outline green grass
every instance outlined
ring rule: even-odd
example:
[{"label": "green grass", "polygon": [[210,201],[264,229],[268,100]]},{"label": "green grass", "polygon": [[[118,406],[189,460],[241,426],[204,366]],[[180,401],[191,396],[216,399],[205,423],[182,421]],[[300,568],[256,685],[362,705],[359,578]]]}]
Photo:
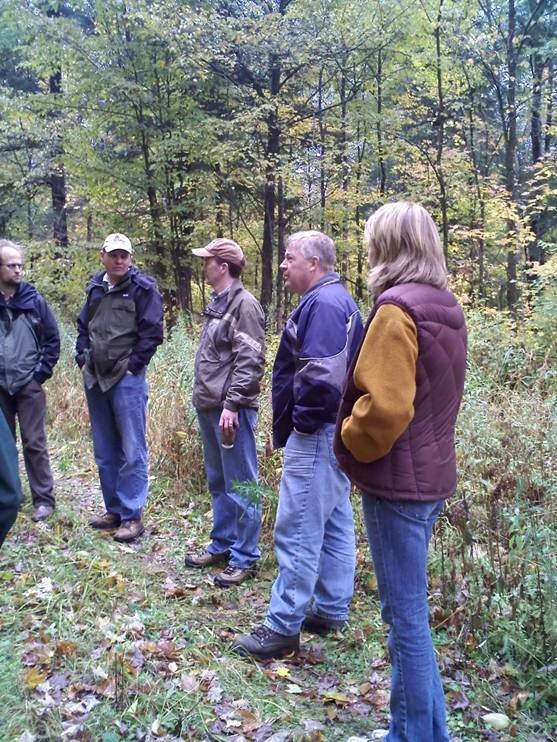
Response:
[{"label": "green grass", "polygon": [[[63,356],[48,387],[50,420],[49,441],[56,472],[58,505],[55,517],[46,524],[32,524],[28,499],[0,554],[0,741],[63,740],[267,740],[345,740],[358,736],[364,739],[387,724],[389,668],[374,582],[357,495],[354,499],[357,524],[358,566],[350,624],[344,634],[324,639],[304,634],[302,657],[258,665],[230,653],[232,638],[263,620],[276,568],[272,547],[272,529],[282,463],[280,455],[265,456],[265,438],[270,426],[269,366],[266,373],[258,433],[264,516],[260,570],[255,581],[226,591],[214,587],[209,574],[184,569],[184,551],[207,541],[211,525],[209,498],[205,490],[202,453],[189,396],[195,340],[182,326],[156,355],[150,370],[150,435],[151,491],[146,515],[147,533],[136,545],[124,546],[87,527],[87,519],[101,504],[90,445],[87,415],[78,373],[71,361],[72,332],[63,332]],[[555,496],[557,492],[556,425],[557,398],[544,388],[518,383],[516,367],[507,388],[498,374],[497,350],[490,341],[486,366],[480,329],[476,328],[465,400],[459,422],[460,485],[432,542],[431,567],[432,618],[454,742],[489,740],[528,742],[557,739],[557,687],[554,670],[555,604]],[[496,734],[480,719],[488,711],[504,712],[512,720],[508,731]]]}]

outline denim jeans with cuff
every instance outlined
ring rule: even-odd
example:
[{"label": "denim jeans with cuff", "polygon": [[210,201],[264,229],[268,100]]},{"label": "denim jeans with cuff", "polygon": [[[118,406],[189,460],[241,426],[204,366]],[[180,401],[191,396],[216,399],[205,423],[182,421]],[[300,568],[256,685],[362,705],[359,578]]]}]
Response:
[{"label": "denim jeans with cuff", "polygon": [[[208,551],[212,553],[230,552],[230,565],[243,569],[253,566],[260,556],[259,543],[262,510],[257,487],[257,453],[255,439],[255,429],[257,421],[257,411],[252,408],[239,408],[239,425],[232,448],[223,448],[221,444],[221,434],[219,423],[222,410],[218,408],[196,410],[203,443],[205,468],[208,486],[212,499],[213,525]],[[247,485],[244,491],[234,483]]]},{"label": "denim jeans with cuff", "polygon": [[326,618],[346,621],[354,587],[355,559],[355,535],[349,481],[339,468],[332,449],[335,425],[327,424],[313,434],[306,434],[293,430],[286,444],[274,535],[275,549],[280,572],[273,586],[265,626],[279,633],[288,636],[298,634],[307,610]]},{"label": "denim jeans with cuff", "polygon": [[366,493],[363,497],[363,509],[381,603],[381,616],[390,628],[388,645],[392,666],[391,697],[390,703],[391,719],[387,742],[448,742],[444,696],[430,631],[427,589],[427,553],[433,526],[444,505],[444,501],[428,502],[392,501],[378,498]]},{"label": "denim jeans with cuff", "polygon": [[148,465],[146,439],[146,410],[148,398],[148,386],[144,372],[136,375],[127,373],[105,393],[96,385],[91,389],[85,389],[89,412],[94,450],[106,511],[120,516],[121,521],[140,519],[148,493]]}]

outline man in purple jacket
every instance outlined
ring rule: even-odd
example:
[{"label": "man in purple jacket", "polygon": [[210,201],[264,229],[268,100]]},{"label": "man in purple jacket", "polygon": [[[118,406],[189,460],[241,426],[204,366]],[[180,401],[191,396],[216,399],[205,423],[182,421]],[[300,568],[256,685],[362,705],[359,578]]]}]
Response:
[{"label": "man in purple jacket", "polygon": [[154,279],[140,272],[132,266],[133,252],[130,240],[124,234],[114,233],[105,238],[101,253],[101,261],[105,269],[93,277],[86,290],[87,297],[78,319],[78,336],[76,346],[76,361],[82,370],[91,424],[94,450],[106,512],[90,521],[92,528],[115,530],[114,539],[123,542],[133,541],[144,532],[142,512],[148,493],[148,469],[146,439],[146,411],[148,388],[145,376],[147,366],[163,336],[163,316],[162,299]]},{"label": "man in purple jacket", "polygon": [[265,621],[250,634],[238,637],[233,647],[237,653],[261,659],[284,656],[299,649],[300,630],[323,634],[343,627],[346,622],[353,591],[355,563],[355,540],[349,481],[339,468],[332,451],[333,432],[345,374],[358,345],[363,329],[358,308],[334,272],[335,250],[333,240],[321,232],[307,231],[294,234],[288,240],[282,268],[287,289],[301,296],[300,303],[289,318],[283,333],[273,368],[273,438],[275,447],[285,447],[274,538],[279,573],[273,587]]}]

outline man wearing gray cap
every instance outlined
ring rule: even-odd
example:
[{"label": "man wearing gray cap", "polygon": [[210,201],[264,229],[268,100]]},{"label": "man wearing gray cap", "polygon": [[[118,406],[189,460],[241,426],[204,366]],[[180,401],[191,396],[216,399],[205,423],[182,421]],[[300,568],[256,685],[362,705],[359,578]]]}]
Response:
[{"label": "man wearing gray cap", "polygon": [[203,259],[203,277],[213,289],[210,304],[204,309],[204,323],[195,361],[193,404],[196,409],[202,438],[208,487],[212,497],[213,524],[210,543],[202,553],[186,555],[185,565],[196,569],[229,562],[225,569],[215,577],[215,584],[222,587],[234,586],[253,576],[260,553],[258,545],[261,522],[261,508],[257,494],[257,456],[255,438],[260,381],[263,374],[265,355],[264,315],[261,306],[240,280],[245,261],[241,247],[231,239],[217,238],[204,247],[192,250],[193,254]]},{"label": "man wearing gray cap", "polygon": [[130,240],[123,234],[113,233],[104,240],[100,258],[104,269],[93,277],[86,289],[87,297],[78,319],[78,336],[76,346],[76,361],[82,370],[90,418],[94,450],[106,512],[90,521],[92,528],[115,531],[114,539],[121,542],[132,541],[143,533],[142,511],[148,495],[148,471],[146,437],[146,411],[148,388],[145,376],[147,366],[163,337],[163,318],[162,299],[153,278],[142,273],[132,266],[133,252]]}]

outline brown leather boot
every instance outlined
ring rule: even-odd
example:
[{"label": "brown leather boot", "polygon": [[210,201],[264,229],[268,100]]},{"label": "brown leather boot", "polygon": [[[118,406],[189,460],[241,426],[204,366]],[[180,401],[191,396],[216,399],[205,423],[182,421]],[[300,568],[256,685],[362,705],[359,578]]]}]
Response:
[{"label": "brown leather boot", "polygon": [[54,506],[47,503],[43,503],[36,506],[31,517],[34,522],[44,521],[52,515],[54,511]]},{"label": "brown leather boot", "polygon": [[243,656],[251,656],[257,659],[283,658],[287,655],[293,655],[298,654],[300,647],[300,633],[289,636],[282,635],[263,625],[258,627],[250,634],[237,637],[232,646],[232,651]]},{"label": "brown leather boot", "polygon": [[118,514],[105,512],[103,515],[94,517],[89,522],[90,526],[95,529],[115,529],[119,527],[120,523],[120,517]]},{"label": "brown leather boot", "polygon": [[117,542],[129,542],[133,541],[144,533],[144,527],[141,519],[129,520],[123,521],[113,537]]},{"label": "brown leather boot", "polygon": [[213,553],[206,550],[198,554],[185,554],[185,566],[199,569],[217,564],[222,564],[227,562],[230,557],[230,551]]},{"label": "brown leather boot", "polygon": [[220,587],[231,587],[239,585],[255,576],[257,569],[255,565],[250,567],[244,568],[236,567],[232,565],[228,565],[222,572],[214,577],[214,583]]}]

